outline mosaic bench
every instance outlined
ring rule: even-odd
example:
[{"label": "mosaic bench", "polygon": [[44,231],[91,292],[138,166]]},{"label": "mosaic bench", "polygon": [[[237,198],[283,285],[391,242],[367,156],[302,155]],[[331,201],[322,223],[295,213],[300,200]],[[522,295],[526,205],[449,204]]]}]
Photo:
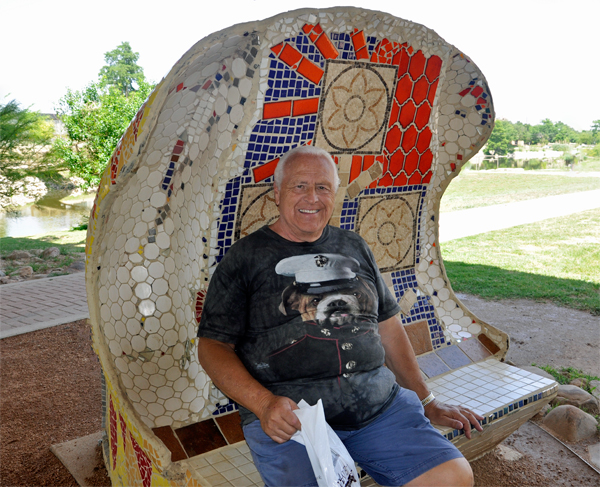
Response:
[{"label": "mosaic bench", "polygon": [[471,459],[486,453],[554,396],[557,384],[503,363],[509,344],[507,335],[476,317],[457,299],[448,280],[439,251],[438,222],[439,203],[444,190],[466,161],[481,149],[493,129],[494,109],[485,77],[470,58],[426,27],[382,13],[352,8],[292,11],[263,21],[234,26],[200,40],[176,64],[143,105],[116,148],[102,179],[90,218],[86,248],[86,280],[93,344],[103,369],[104,456],[113,485],[251,485],[259,483],[238,425],[236,407],[213,386],[196,357],[196,331],[210,277],[232,242],[278,217],[272,193],[272,175],[280,156],[297,145],[314,144],[334,154],[341,182],[331,224],[359,233],[371,246],[385,281],[402,308],[402,318],[430,388],[442,401],[463,403],[485,416],[484,431],[467,442],[459,431],[440,430]]}]

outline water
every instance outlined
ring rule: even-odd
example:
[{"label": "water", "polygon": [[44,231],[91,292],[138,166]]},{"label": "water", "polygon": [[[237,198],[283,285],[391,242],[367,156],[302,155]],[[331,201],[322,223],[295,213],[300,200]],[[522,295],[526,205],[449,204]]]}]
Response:
[{"label": "water", "polygon": [[0,213],[0,237],[22,237],[60,231],[69,230],[73,227],[81,224],[89,214],[93,205],[93,195],[88,199],[71,203],[64,203],[59,200],[67,194],[52,194],[41,199],[31,206],[17,208],[14,212]]}]

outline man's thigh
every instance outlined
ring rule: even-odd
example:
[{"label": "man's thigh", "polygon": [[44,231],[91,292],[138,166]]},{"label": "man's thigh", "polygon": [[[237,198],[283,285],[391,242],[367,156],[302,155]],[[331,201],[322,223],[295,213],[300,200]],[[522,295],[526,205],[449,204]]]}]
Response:
[{"label": "man's thigh", "polygon": [[435,467],[455,458],[462,458],[462,454],[455,448],[453,444],[435,430],[424,416],[421,404],[416,394],[409,390],[401,389],[394,401],[382,415],[370,424],[357,431],[336,431],[353,458],[380,486],[403,485]]},{"label": "man's thigh", "polygon": [[272,440],[261,428],[259,420],[256,420],[243,428],[246,441],[251,451],[255,465],[267,487],[302,486],[318,486],[305,446],[293,440],[280,444]]}]

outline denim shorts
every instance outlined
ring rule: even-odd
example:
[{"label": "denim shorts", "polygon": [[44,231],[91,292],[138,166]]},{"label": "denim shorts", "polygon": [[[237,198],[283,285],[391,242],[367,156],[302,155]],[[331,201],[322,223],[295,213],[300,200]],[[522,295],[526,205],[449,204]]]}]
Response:
[{"label": "denim shorts", "polygon": [[[401,388],[392,403],[377,419],[360,429],[351,431],[336,430],[351,456],[377,483],[383,486],[397,486],[405,484],[431,469],[447,461],[463,457],[451,442],[434,429],[423,413],[423,408],[416,394],[412,391]],[[250,449],[256,466],[266,486],[271,487],[302,486],[317,486],[317,482],[304,446],[292,440],[279,445],[264,433],[258,420],[244,426],[245,438]]]}]

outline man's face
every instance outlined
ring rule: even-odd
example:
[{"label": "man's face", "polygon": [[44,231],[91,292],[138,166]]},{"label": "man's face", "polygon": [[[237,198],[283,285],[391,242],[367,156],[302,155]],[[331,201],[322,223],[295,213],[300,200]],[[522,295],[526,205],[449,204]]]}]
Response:
[{"label": "man's face", "polygon": [[271,228],[281,236],[291,241],[302,242],[311,242],[316,240],[320,237],[332,214],[334,208],[336,175],[330,162],[318,156],[308,155],[300,155],[288,162],[285,167],[281,187],[274,189],[275,201],[279,208],[280,218]]}]

